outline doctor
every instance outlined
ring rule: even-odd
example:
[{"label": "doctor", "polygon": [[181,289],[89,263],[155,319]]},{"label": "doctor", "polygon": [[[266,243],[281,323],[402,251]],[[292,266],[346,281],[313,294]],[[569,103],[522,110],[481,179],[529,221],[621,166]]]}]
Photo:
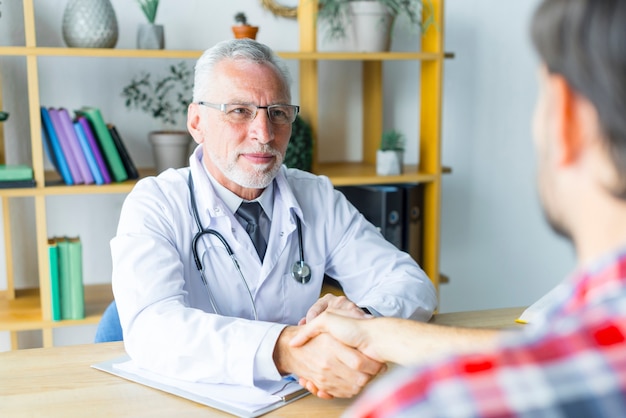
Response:
[{"label": "doctor", "polygon": [[[251,385],[262,380],[280,379],[283,374],[294,373],[332,396],[351,397],[386,367],[324,333],[298,348],[288,346],[298,327],[330,307],[354,316],[378,315],[428,320],[436,306],[436,293],[429,279],[411,258],[391,245],[332,185],[326,177],[284,167],[282,162],[299,107],[291,104],[288,73],[269,48],[253,40],[227,40],[206,51],[196,63],[192,105],[188,106],[188,130],[199,145],[190,158],[190,167],[173,170],[139,181],[124,203],[116,236],[112,239],[113,285],[128,354],[142,367],[164,375],[187,380]],[[326,295],[319,299],[324,273],[339,280],[348,298]],[[257,202],[258,220],[240,209],[250,202]]]}]

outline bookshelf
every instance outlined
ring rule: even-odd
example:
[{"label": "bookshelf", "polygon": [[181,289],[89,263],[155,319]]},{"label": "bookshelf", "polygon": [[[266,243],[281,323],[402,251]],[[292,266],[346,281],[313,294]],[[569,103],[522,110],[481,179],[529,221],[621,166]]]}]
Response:
[{"label": "bookshelf", "polygon": [[[431,28],[422,39],[421,52],[352,53],[348,52],[317,52],[316,14],[317,0],[301,0],[298,7],[299,51],[278,53],[283,59],[299,61],[300,89],[300,102],[303,118],[311,124],[313,135],[317,136],[319,95],[324,94],[319,87],[318,62],[325,60],[354,61],[361,62],[363,67],[363,162],[319,163],[314,149],[313,172],[327,175],[336,186],[373,184],[424,183],[424,269],[437,288],[440,281],[439,268],[439,222],[442,166],[440,152],[442,75],[444,59],[448,57],[443,50],[444,16],[444,0],[432,0],[436,18],[436,29]],[[0,292],[0,331],[10,331],[12,349],[18,349],[17,333],[26,330],[41,330],[44,347],[53,346],[53,330],[57,328],[98,323],[102,313],[112,298],[110,285],[90,285],[85,288],[86,319],[76,321],[51,321],[50,290],[48,271],[46,197],[50,196],[128,193],[137,181],[129,181],[104,185],[58,185],[58,174],[44,171],[44,153],[41,134],[38,58],[47,56],[129,59],[196,59],[203,51],[188,50],[89,49],[56,47],[37,47],[36,42],[34,0],[23,0],[25,46],[0,47],[0,56],[22,56],[26,61],[28,93],[31,155],[36,187],[25,189],[1,189],[7,281],[7,289]],[[375,160],[383,123],[383,62],[392,61],[421,61],[420,86],[420,112],[419,116],[420,136],[419,150],[420,158],[418,166],[406,166],[403,175],[380,177],[375,174]],[[35,289],[16,289],[13,272],[15,260],[12,247],[10,199],[24,197],[33,198],[39,287]],[[12,139],[4,137],[0,128],[0,164],[4,154],[4,144]],[[140,170],[141,177],[153,174],[153,170]]]}]

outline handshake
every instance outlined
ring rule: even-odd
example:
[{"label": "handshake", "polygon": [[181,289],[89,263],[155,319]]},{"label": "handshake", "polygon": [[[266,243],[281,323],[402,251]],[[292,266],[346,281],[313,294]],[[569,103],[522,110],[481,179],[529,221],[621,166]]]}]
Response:
[{"label": "handshake", "polygon": [[380,328],[385,327],[388,322],[403,321],[390,318],[376,318],[366,313],[345,297],[327,294],[316,302],[297,326],[287,326],[279,337],[274,350],[274,361],[280,373],[293,373],[299,376],[301,385],[320,398],[330,399],[335,397],[348,398],[355,396],[376,376],[387,369],[386,361],[403,362],[386,351],[385,338],[376,338]]}]

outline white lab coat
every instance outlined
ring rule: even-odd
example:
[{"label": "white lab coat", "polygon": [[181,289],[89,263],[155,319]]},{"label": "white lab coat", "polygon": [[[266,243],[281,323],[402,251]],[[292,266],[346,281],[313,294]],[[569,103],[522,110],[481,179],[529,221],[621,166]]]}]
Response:
[{"label": "white lab coat", "polygon": [[[434,286],[408,254],[399,251],[340,194],[325,177],[282,167],[275,180],[273,215],[267,251],[262,265],[247,233],[215,193],[201,163],[201,146],[190,157],[190,167],[166,171],[158,176],[141,179],[128,196],[122,208],[117,234],[111,241],[113,268],[112,285],[123,329],[126,352],[142,367],[172,377],[187,380],[251,385],[260,380],[281,378],[272,360],[274,345],[285,324],[296,324],[319,297],[325,272],[338,280],[349,298],[360,306],[370,306],[383,315],[428,320],[436,307],[437,299]],[[232,248],[253,296],[259,319],[254,322],[250,297],[223,245],[211,235],[204,235],[198,248],[220,315],[214,313],[192,255],[192,240],[198,229],[193,219],[187,182],[189,169],[192,173],[198,210],[203,227],[218,230]],[[312,277],[308,284],[300,284],[290,276],[293,263],[299,260],[299,247],[294,213],[301,219],[305,262],[311,267]]]}]

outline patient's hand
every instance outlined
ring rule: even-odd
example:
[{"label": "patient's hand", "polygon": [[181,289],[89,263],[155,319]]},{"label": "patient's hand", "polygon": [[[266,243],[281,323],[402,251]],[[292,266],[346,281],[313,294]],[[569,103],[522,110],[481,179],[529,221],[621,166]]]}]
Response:
[{"label": "patient's hand", "polygon": [[322,297],[315,303],[309,309],[305,317],[300,320],[298,325],[302,325],[308,323],[325,311],[330,309],[342,315],[354,318],[366,318],[371,316],[366,314],[365,312],[354,303],[344,296],[336,296],[329,293]]}]

